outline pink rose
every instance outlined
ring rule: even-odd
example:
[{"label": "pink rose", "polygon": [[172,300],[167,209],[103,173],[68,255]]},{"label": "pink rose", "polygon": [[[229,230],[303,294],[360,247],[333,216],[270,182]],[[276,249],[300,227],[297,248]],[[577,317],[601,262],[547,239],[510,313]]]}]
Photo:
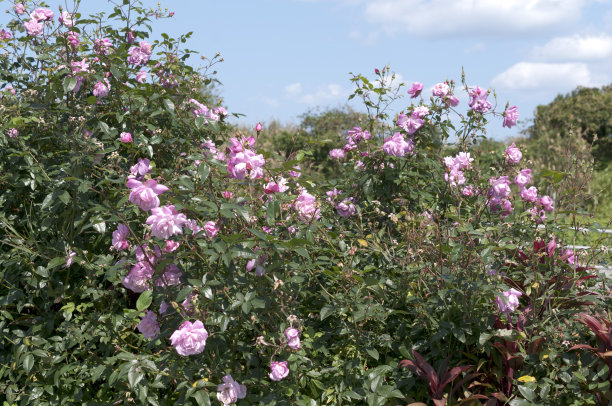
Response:
[{"label": "pink rose", "polygon": [[144,184],[136,179],[129,178],[126,185],[131,189],[129,201],[139,206],[144,211],[148,211],[159,206],[160,202],[157,196],[169,190],[167,187],[159,184],[154,180],[147,180]]},{"label": "pink rose", "polygon": [[432,93],[434,96],[443,97],[447,95],[450,91],[450,89],[447,83],[437,83],[433,88]]},{"label": "pink rose", "polygon": [[513,143],[506,149],[505,153],[506,159],[509,164],[516,164],[521,160],[522,156],[522,154],[519,148],[515,147],[514,143]]},{"label": "pink rose", "polygon": [[262,131],[262,127],[263,128],[261,123],[260,122],[256,125],[255,129],[257,133],[258,131],[258,133]]},{"label": "pink rose", "polygon": [[504,113],[503,114],[504,117],[502,126],[505,127],[510,128],[516,124],[519,117],[519,113],[517,108],[516,106],[512,106],[512,107],[506,109]]},{"label": "pink rose", "polygon": [[135,39],[134,35],[132,31],[129,31],[127,34],[127,42],[130,44],[134,43]]},{"label": "pink rose", "polygon": [[344,200],[336,205],[336,209],[338,214],[341,216],[346,218],[351,216],[355,214],[356,210],[356,209],[353,203],[353,198],[349,198]]},{"label": "pink rose", "polygon": [[133,266],[128,274],[123,278],[122,283],[125,288],[137,293],[140,293],[150,289],[150,282],[153,275],[155,271],[147,261],[139,261]]},{"label": "pink rose", "polygon": [[544,196],[540,198],[539,202],[545,211],[551,211],[554,209],[553,206],[553,200],[548,196]]},{"label": "pink rose", "polygon": [[37,36],[43,33],[44,24],[35,19],[31,19],[28,21],[23,23],[23,25],[27,32],[29,36]]},{"label": "pink rose", "polygon": [[59,18],[58,17],[59,22],[66,26],[67,27],[71,28],[74,24],[73,18],[72,14],[68,13],[67,11],[63,11]]},{"label": "pink rose", "polygon": [[412,115],[408,117],[408,116],[404,114],[400,114],[397,121],[397,125],[411,135],[415,133],[423,124],[423,120],[416,115]]},{"label": "pink rose", "polygon": [[303,221],[307,222],[320,217],[319,210],[316,206],[316,198],[312,195],[305,191],[303,191],[298,197],[294,203],[294,207],[298,212],[298,217]]},{"label": "pink rose", "polygon": [[148,76],[148,74],[146,71],[142,71],[142,70],[138,72],[136,76],[136,80],[140,83],[144,83],[146,80]]},{"label": "pink rose", "polygon": [[94,41],[94,52],[95,52],[100,55],[108,55],[112,46],[112,42],[107,38],[99,38]]},{"label": "pink rose", "polygon": [[171,335],[170,339],[171,343],[175,348],[178,354],[185,356],[193,355],[201,353],[204,349],[208,337],[208,333],[201,321],[198,320],[193,323],[186,321]]},{"label": "pink rose", "polygon": [[514,179],[514,183],[521,189],[523,188],[531,182],[532,177],[531,173],[531,169],[525,169],[520,171]]},{"label": "pink rose", "polygon": [[151,171],[152,168],[150,164],[150,160],[146,158],[139,158],[137,164],[133,165],[130,169],[131,174],[137,177],[142,177]]},{"label": "pink rose", "polygon": [[529,188],[525,188],[522,190],[520,195],[523,200],[523,201],[530,202],[534,203],[538,201],[538,192],[536,187],[533,186]]},{"label": "pink rose", "polygon": [[26,10],[24,5],[22,4],[24,3],[19,3],[15,5],[15,10],[18,15],[22,15],[26,13]]},{"label": "pink rose", "polygon": [[414,143],[411,138],[406,141],[403,134],[397,132],[391,137],[387,137],[383,145],[383,151],[389,155],[394,156],[402,157],[407,154],[414,155]]},{"label": "pink rose", "polygon": [[214,221],[209,221],[205,224],[204,229],[209,238],[212,239],[219,233],[220,229]]},{"label": "pink rose", "polygon": [[41,8],[39,8],[34,11],[30,13],[30,17],[37,20],[38,21],[51,21],[54,17],[54,12],[49,9]]},{"label": "pink rose", "polygon": [[79,35],[78,33],[72,31],[68,33],[67,39],[70,44],[74,47],[76,48],[80,44]]},{"label": "pink rose", "polygon": [[419,96],[421,93],[423,89],[423,84],[419,83],[420,82],[416,82],[412,84],[407,93],[411,95],[411,98],[415,98]]},{"label": "pink rose", "polygon": [[483,114],[490,110],[493,105],[487,100],[488,92],[486,89],[483,89],[478,86],[477,87],[471,91],[470,94],[471,99],[468,104],[475,112]]},{"label": "pink rose", "polygon": [[299,335],[299,331],[296,329],[292,327],[288,327],[284,332],[285,337],[287,341],[288,346],[292,349],[299,349],[301,345]]},{"label": "pink rose", "polygon": [[127,226],[123,224],[118,224],[117,230],[114,231],[112,235],[112,245],[115,249],[119,251],[128,249],[130,245],[127,239],[129,236],[129,230]]},{"label": "pink rose", "polygon": [[454,95],[450,95],[445,98],[445,103],[450,106],[455,107],[460,103],[459,99],[455,96]]},{"label": "pink rose", "polygon": [[519,297],[523,295],[521,292],[513,288],[510,289],[510,290],[503,292],[503,296],[498,296],[496,299],[496,303],[500,312],[508,314],[515,310],[519,303]]},{"label": "pink rose", "polygon": [[3,30],[0,30],[0,39],[7,40],[11,38],[12,38],[12,36],[11,32],[5,30],[5,29],[1,29]]},{"label": "pink rose", "polygon": [[269,374],[270,379],[275,381],[279,381],[288,376],[289,370],[287,361],[276,362],[272,361],[270,366],[271,370]]},{"label": "pink rose", "polygon": [[107,79],[104,79],[104,81],[99,81],[94,85],[93,94],[96,97],[102,98],[107,96],[110,90],[110,84]]},{"label": "pink rose", "polygon": [[11,138],[14,138],[18,136],[19,135],[19,131],[15,128],[11,128],[8,132],[8,136]]},{"label": "pink rose", "polygon": [[174,264],[170,264],[164,268],[164,272],[161,278],[156,281],[156,286],[172,286],[180,284],[181,280],[182,273],[178,267]]},{"label": "pink rose", "polygon": [[180,243],[172,240],[166,240],[166,243],[164,251],[167,252],[174,252],[180,245]]},{"label": "pink rose", "polygon": [[151,216],[147,217],[146,224],[151,225],[151,231],[153,236],[165,240],[174,235],[183,233],[182,226],[188,222],[188,221],[185,215],[177,212],[173,205],[157,207],[151,209]]},{"label": "pink rose", "polygon": [[343,149],[333,149],[331,150],[330,150],[329,154],[332,159],[343,159],[345,156],[345,151],[344,153]]},{"label": "pink rose", "polygon": [[218,385],[217,390],[217,399],[224,405],[230,405],[234,403],[239,399],[242,399],[246,397],[246,386],[240,384],[233,379],[231,375],[227,375],[223,377],[223,383]]},{"label": "pink rose", "polygon": [[147,311],[146,315],[137,326],[138,330],[142,333],[145,338],[149,339],[153,339],[157,337],[160,331],[160,326],[157,320],[156,314],[151,311]]},{"label": "pink rose", "polygon": [[121,142],[126,143],[130,143],[133,141],[132,136],[130,133],[126,132],[122,132],[120,135]]}]

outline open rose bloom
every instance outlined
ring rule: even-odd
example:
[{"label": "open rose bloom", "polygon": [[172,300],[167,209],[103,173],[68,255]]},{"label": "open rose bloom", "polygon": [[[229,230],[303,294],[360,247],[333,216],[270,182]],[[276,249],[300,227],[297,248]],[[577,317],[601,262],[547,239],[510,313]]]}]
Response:
[{"label": "open rose bloom", "polygon": [[177,353],[183,356],[188,356],[201,353],[204,349],[208,337],[208,333],[201,321],[198,320],[193,323],[189,321],[185,321],[170,337],[171,344],[175,347]]}]

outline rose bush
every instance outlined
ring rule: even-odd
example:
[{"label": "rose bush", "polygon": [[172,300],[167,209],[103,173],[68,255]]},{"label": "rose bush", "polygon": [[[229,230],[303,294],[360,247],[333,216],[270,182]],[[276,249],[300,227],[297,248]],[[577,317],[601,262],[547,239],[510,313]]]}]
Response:
[{"label": "rose bush", "polygon": [[[145,10],[138,1],[126,1],[107,16],[84,18],[76,9],[63,12],[56,23],[53,12],[30,2],[16,5],[0,61],[0,76],[8,85],[2,93],[1,179],[0,326],[0,389],[10,404],[290,404],[404,404],[415,401],[532,404],[603,404],[610,400],[609,366],[593,351],[579,351],[595,337],[576,317],[588,310],[601,316],[611,303],[605,284],[589,268],[596,251],[577,256],[560,241],[556,218],[564,208],[534,186],[518,145],[512,145],[489,166],[473,147],[483,135],[490,117],[508,127],[516,124],[517,108],[494,112],[489,90],[446,81],[435,85],[430,96],[419,82],[410,87],[411,104],[395,114],[389,108],[404,93],[388,68],[377,69],[373,80],[358,74],[352,79],[368,113],[363,122],[352,124],[328,158],[342,170],[323,178],[300,173],[309,151],[280,156],[257,148],[263,125],[240,133],[226,122],[228,111],[205,94],[212,80],[206,70],[219,61],[217,56],[200,71],[185,63],[193,51],[180,48],[189,36],[149,40],[151,21],[171,16],[163,10]],[[457,94],[463,90],[471,97],[466,113],[460,113]]]}]

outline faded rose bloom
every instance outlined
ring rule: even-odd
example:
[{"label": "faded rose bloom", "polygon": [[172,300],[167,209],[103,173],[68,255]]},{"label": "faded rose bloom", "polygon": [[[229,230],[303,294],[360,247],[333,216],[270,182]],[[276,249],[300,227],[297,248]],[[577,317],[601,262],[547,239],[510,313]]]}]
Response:
[{"label": "faded rose bloom", "polygon": [[131,174],[137,177],[142,177],[151,171],[152,168],[150,164],[150,160],[146,158],[139,158],[137,164],[133,165],[130,169]]},{"label": "faded rose bloom", "polygon": [[474,195],[474,189],[472,185],[468,185],[464,187],[461,192],[463,196],[469,197]]},{"label": "faded rose bloom", "polygon": [[513,143],[506,149],[505,153],[506,159],[509,164],[516,164],[521,160],[522,156],[522,154],[519,148],[515,147],[514,143]]},{"label": "faded rose bloom", "polygon": [[516,124],[519,117],[519,113],[517,108],[516,106],[512,106],[512,107],[506,109],[504,113],[503,112],[504,117],[502,126],[505,127],[510,128]]},{"label": "faded rose bloom", "polygon": [[129,132],[122,132],[120,135],[121,142],[124,143],[130,143],[133,141],[132,136]]},{"label": "faded rose bloom", "polygon": [[239,399],[242,399],[246,397],[246,386],[240,384],[233,379],[231,375],[227,375],[223,377],[223,383],[218,385],[217,390],[217,399],[225,405],[230,405],[234,403]]},{"label": "faded rose bloom", "polygon": [[157,196],[169,190],[167,187],[159,184],[154,180],[147,180],[144,184],[136,179],[130,178],[127,182],[127,187],[131,189],[129,201],[139,206],[144,211],[148,211],[159,206],[160,202]]},{"label": "faded rose bloom", "polygon": [[460,102],[458,98],[454,95],[450,95],[445,98],[445,102],[446,104],[451,106],[454,107],[458,106]]},{"label": "faded rose bloom", "polygon": [[272,181],[268,183],[268,184],[264,186],[264,191],[266,194],[281,193],[285,192],[285,191],[289,190],[289,186],[287,186],[287,181],[285,178],[281,177],[277,182]]},{"label": "faded rose bloom", "polygon": [[148,76],[148,72],[142,70],[138,72],[136,76],[136,80],[140,83],[144,83],[146,80]]},{"label": "faded rose bloom", "polygon": [[188,221],[185,215],[176,211],[174,205],[170,205],[168,206],[156,207],[151,209],[151,214],[146,221],[146,224],[151,225],[151,231],[153,236],[165,240],[172,236],[183,232],[182,227]]},{"label": "faded rose bloom", "polygon": [[127,239],[129,236],[129,229],[126,225],[119,223],[117,229],[112,234],[112,245],[115,249],[119,251],[128,249],[130,245]]},{"label": "faded rose bloom", "polygon": [[74,262],[74,257],[77,255],[75,251],[69,250],[69,252],[67,256],[66,257],[65,265],[64,266],[65,268],[69,268]]},{"label": "faded rose bloom", "polygon": [[148,339],[152,339],[156,338],[159,334],[160,330],[160,326],[157,320],[156,314],[152,311],[147,311],[146,315],[137,326],[138,330],[142,333],[144,337]]},{"label": "faded rose bloom", "polygon": [[270,364],[271,371],[269,374],[270,379],[275,381],[279,381],[288,376],[289,370],[287,361],[276,362],[274,361]]},{"label": "faded rose bloom", "polygon": [[201,321],[198,320],[193,323],[189,321],[186,321],[171,335],[170,340],[179,355],[186,356],[198,354],[203,351],[208,337],[208,333]]},{"label": "faded rose bloom", "polygon": [[178,267],[174,264],[170,264],[164,268],[164,272],[161,278],[156,281],[156,286],[172,286],[177,285],[181,283],[181,279],[182,273]]},{"label": "faded rose bloom", "polygon": [[212,239],[219,233],[220,229],[214,221],[209,221],[205,224],[204,229],[209,238]]},{"label": "faded rose bloom", "polygon": [[288,346],[292,349],[299,349],[301,345],[300,339],[299,336],[300,331],[292,327],[288,327],[284,332],[285,337],[287,341]]},{"label": "faded rose bloom", "polygon": [[412,84],[407,93],[411,95],[411,98],[415,98],[419,96],[421,93],[423,89],[423,84],[418,82],[416,82]]},{"label": "faded rose bloom", "polygon": [[550,211],[554,210],[553,204],[553,200],[548,196],[544,196],[540,198],[539,202],[545,211]]},{"label": "faded rose bloom", "polygon": [[288,175],[291,177],[296,178],[302,177],[301,176],[301,167],[298,165],[297,165],[293,167],[294,170],[289,171]]},{"label": "faded rose bloom", "polygon": [[513,288],[510,289],[510,290],[503,292],[503,296],[498,296],[496,299],[496,303],[500,312],[508,314],[515,310],[519,303],[519,297],[523,295],[521,292]]},{"label": "faded rose bloom", "polygon": [[336,205],[336,207],[337,213],[341,216],[346,218],[351,216],[355,214],[356,210],[355,206],[353,203],[354,198],[350,197],[352,198],[346,199]]},{"label": "faded rose bloom", "polygon": [[371,135],[367,130],[362,130],[361,127],[353,127],[352,129],[347,131],[347,138],[349,141],[349,143],[356,144],[360,142],[362,140],[366,140],[370,139]]}]

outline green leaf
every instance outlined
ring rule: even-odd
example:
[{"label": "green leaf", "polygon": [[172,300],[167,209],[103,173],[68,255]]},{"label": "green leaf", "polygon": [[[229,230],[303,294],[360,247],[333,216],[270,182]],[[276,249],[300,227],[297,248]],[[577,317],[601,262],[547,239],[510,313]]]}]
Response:
[{"label": "green leaf", "polygon": [[194,396],[195,399],[198,405],[205,406],[209,406],[211,405],[209,396],[207,392],[203,390],[199,390],[201,391],[196,392]]},{"label": "green leaf", "polygon": [[379,358],[379,354],[377,350],[373,348],[370,348],[366,349],[366,351],[370,356],[376,360],[380,359]]},{"label": "green leaf", "polygon": [[163,102],[167,110],[171,112],[174,111],[175,107],[174,103],[170,100],[165,98]]},{"label": "green leaf", "polygon": [[533,402],[536,396],[534,390],[531,389],[526,386],[522,385],[519,385],[518,388],[520,392],[523,396],[526,399],[531,402]]},{"label": "green leaf", "polygon": [[75,87],[77,83],[77,78],[72,76],[73,77],[68,76],[64,78],[63,84],[64,92],[67,93],[73,90]]},{"label": "green leaf", "polygon": [[131,387],[133,388],[144,378],[144,374],[141,369],[140,366],[136,365],[132,367],[131,367],[128,373],[128,380]]},{"label": "green leaf", "polygon": [[138,299],[136,303],[136,307],[138,311],[142,311],[146,309],[151,305],[152,301],[152,294],[150,290],[149,290],[142,292]]},{"label": "green leaf", "polygon": [[24,357],[23,362],[23,366],[27,374],[28,373],[31,371],[31,370],[34,364],[34,357],[32,354],[28,354]]},{"label": "green leaf", "polygon": [[323,320],[332,314],[334,310],[334,306],[330,305],[332,304],[327,304],[321,308],[320,314],[321,320]]},{"label": "green leaf", "polygon": [[205,181],[208,177],[210,173],[210,167],[207,165],[203,163],[200,163],[199,167],[198,165],[198,173],[201,182]]}]

